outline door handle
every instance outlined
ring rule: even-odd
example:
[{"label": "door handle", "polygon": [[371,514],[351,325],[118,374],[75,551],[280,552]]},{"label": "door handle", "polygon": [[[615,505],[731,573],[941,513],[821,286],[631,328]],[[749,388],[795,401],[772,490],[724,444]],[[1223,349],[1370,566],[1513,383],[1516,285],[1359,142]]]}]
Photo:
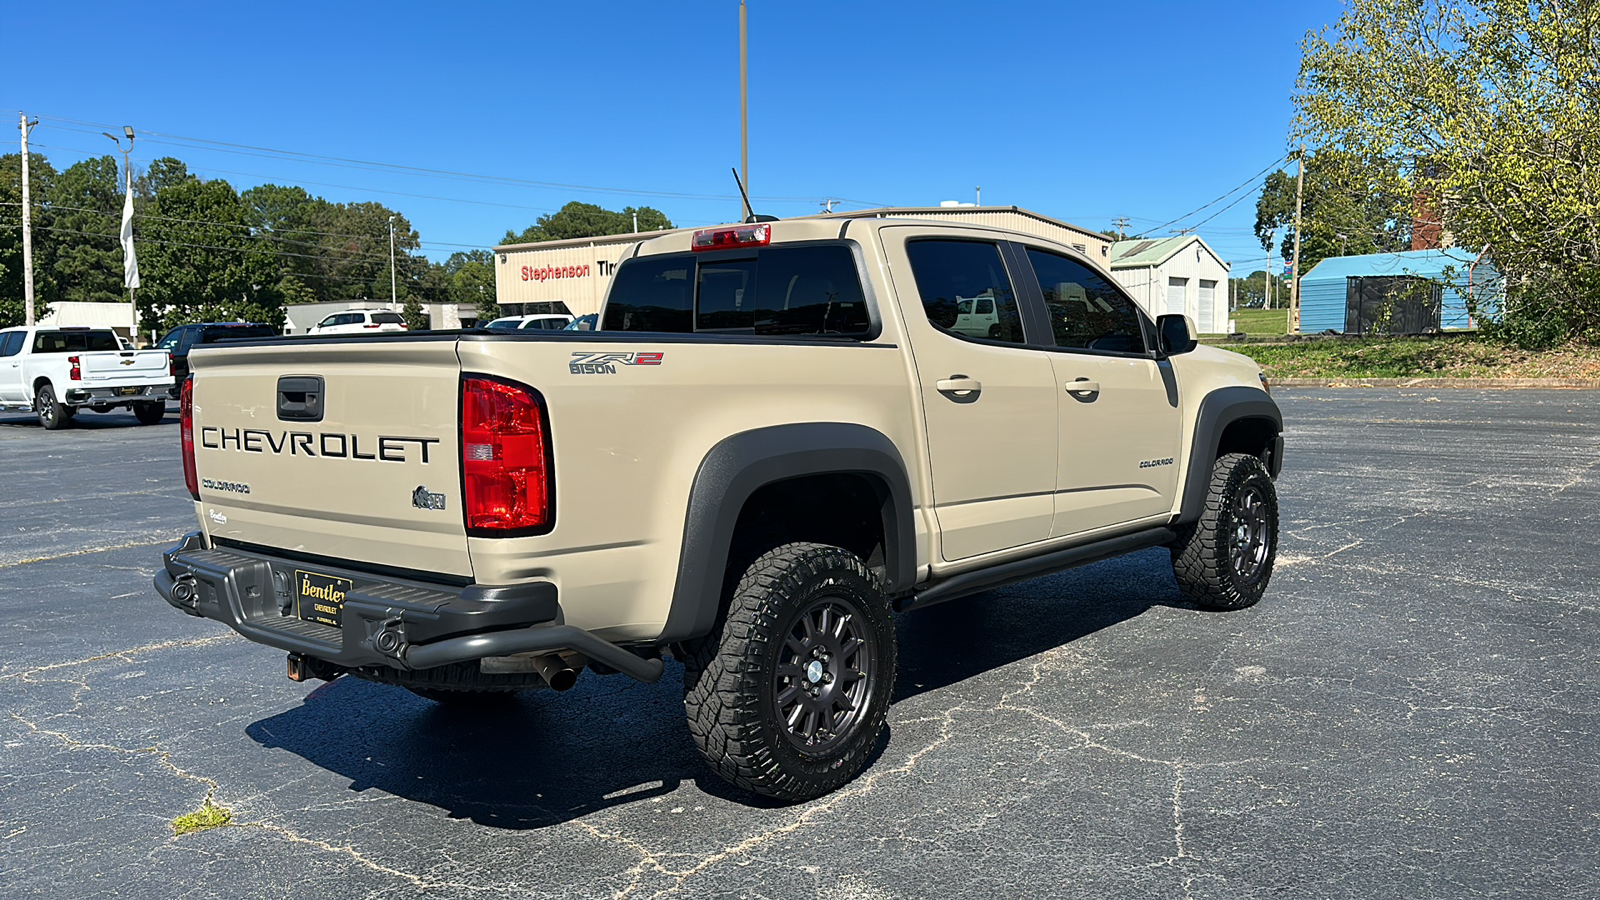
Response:
[{"label": "door handle", "polygon": [[943,393],[961,396],[969,394],[975,395],[981,392],[981,382],[967,376],[958,374],[946,379],[936,381],[936,389]]},{"label": "door handle", "polygon": [[1066,391],[1073,394],[1098,394],[1101,389],[1098,382],[1084,378],[1079,378],[1065,386]]}]

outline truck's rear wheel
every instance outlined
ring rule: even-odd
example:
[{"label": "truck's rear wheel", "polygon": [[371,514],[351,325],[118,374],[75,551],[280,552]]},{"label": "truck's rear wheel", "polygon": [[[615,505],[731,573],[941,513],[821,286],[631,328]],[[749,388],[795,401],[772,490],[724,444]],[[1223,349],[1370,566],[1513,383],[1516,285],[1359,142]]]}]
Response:
[{"label": "truck's rear wheel", "polygon": [[134,404],[134,413],[139,423],[143,425],[151,425],[160,423],[164,418],[166,411],[166,404],[162,401],[155,401],[151,402],[139,402]]},{"label": "truck's rear wheel", "polygon": [[48,430],[56,430],[64,427],[71,422],[72,414],[71,408],[59,403],[51,385],[45,384],[40,387],[35,399],[35,406],[41,425]]},{"label": "truck's rear wheel", "polygon": [[1182,528],[1172,550],[1174,573],[1185,597],[1204,609],[1233,610],[1255,605],[1264,594],[1272,573],[1278,540],[1278,507],[1274,484],[1262,460],[1250,454],[1235,453],[1222,456],[1214,466],[1204,508],[1199,519]]},{"label": "truck's rear wheel", "polygon": [[825,795],[851,780],[863,767],[882,733],[896,670],[895,630],[888,600],[859,557],[841,548],[812,543],[790,543],[771,550],[752,563],[739,580],[720,630],[686,647],[685,704],[689,728],[702,755],[727,781],[757,794],[796,802]]}]

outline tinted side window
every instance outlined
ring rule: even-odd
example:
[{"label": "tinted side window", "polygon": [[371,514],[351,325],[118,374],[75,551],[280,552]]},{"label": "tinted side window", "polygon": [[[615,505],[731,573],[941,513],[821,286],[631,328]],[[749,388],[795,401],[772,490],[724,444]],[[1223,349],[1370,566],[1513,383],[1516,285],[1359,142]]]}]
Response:
[{"label": "tinted side window", "polygon": [[1024,338],[1018,305],[997,245],[981,242],[929,240],[910,242],[906,248],[927,319],[937,328],[959,336],[1022,343]]},{"label": "tinted side window", "polygon": [[25,332],[9,332],[0,338],[0,358],[14,356],[19,354],[25,338]]},{"label": "tinted side window", "polygon": [[1066,257],[1030,248],[1027,252],[1040,284],[1057,346],[1065,348],[1141,353],[1146,349],[1136,306],[1106,278],[1078,262]]},{"label": "tinted side window", "polygon": [[758,334],[789,335],[819,334],[863,335],[870,331],[871,323],[854,255],[846,245],[775,247],[762,250],[759,257],[760,268],[756,299],[751,312],[753,331]]},{"label": "tinted side window", "polygon": [[237,339],[249,338],[272,337],[276,336],[276,330],[269,326],[261,325],[253,326],[229,326],[220,328],[202,329],[200,336],[200,343],[206,343]]},{"label": "tinted side window", "polygon": [[402,316],[396,313],[390,312],[380,312],[371,314],[371,322],[378,324],[404,324],[404,320]]},{"label": "tinted side window", "polygon": [[628,260],[619,267],[606,302],[603,330],[686,333],[694,331],[693,310],[693,276],[695,261],[691,258],[669,256]]},{"label": "tinted side window", "polygon": [[182,328],[172,330],[159,341],[156,346],[157,349],[165,349],[171,351],[177,346],[182,333]]}]

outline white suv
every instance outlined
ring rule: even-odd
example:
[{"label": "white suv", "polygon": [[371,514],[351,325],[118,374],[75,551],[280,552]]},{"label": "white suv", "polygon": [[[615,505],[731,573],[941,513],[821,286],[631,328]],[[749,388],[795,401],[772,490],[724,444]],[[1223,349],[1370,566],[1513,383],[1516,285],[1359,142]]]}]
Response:
[{"label": "white suv", "polygon": [[330,315],[308,330],[307,334],[324,334],[407,331],[403,318],[399,313],[387,310],[349,310]]},{"label": "white suv", "polygon": [[493,320],[483,327],[496,331],[543,330],[564,330],[573,320],[572,316],[561,314],[531,314],[527,315],[504,317]]}]

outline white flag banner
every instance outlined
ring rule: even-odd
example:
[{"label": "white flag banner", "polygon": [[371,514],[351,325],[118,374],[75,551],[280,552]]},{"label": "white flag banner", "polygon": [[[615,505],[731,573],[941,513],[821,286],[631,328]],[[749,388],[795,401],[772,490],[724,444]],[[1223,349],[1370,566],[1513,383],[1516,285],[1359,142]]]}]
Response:
[{"label": "white flag banner", "polygon": [[125,200],[120,235],[120,239],[124,253],[124,286],[133,289],[141,287],[133,237],[134,196],[131,184],[125,192]]}]

